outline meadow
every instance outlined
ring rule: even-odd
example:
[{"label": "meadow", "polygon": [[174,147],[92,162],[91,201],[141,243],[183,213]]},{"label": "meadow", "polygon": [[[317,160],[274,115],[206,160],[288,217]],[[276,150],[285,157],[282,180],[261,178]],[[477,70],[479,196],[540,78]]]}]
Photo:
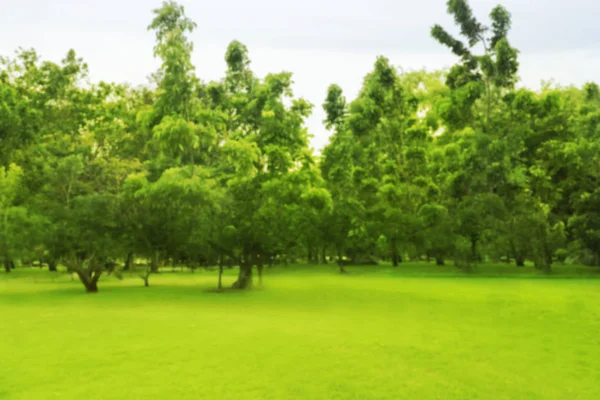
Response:
[{"label": "meadow", "polygon": [[[532,268],[490,267],[469,275],[430,265],[406,264],[400,267],[348,267],[349,274],[337,275],[335,267],[279,267],[267,270],[263,287],[248,291],[215,293],[216,271],[174,272],[167,270],[150,278],[151,287],[146,289],[134,274],[122,280],[104,276],[98,294],[86,294],[81,283],[65,274],[22,268],[0,278],[0,400],[41,399],[419,399],[600,399],[600,281],[594,269],[557,268],[551,277],[536,273]],[[227,270],[223,283],[232,284],[238,271]]]}]

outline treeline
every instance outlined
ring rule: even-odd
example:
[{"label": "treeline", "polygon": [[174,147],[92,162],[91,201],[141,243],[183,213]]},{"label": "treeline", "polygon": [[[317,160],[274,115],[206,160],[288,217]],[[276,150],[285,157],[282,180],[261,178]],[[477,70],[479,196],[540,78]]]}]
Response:
[{"label": "treeline", "polygon": [[319,158],[312,153],[304,122],[314,105],[292,94],[292,73],[273,73],[260,80],[251,71],[247,47],[235,40],[227,47],[225,77],[217,82],[202,82],[195,74],[191,59],[194,22],[185,16],[183,7],[169,0],[156,10],[149,29],[156,33],[155,55],[163,62],[148,88],[87,81],[87,65],[71,50],[60,64],[41,60],[34,50],[19,50],[14,58],[3,58],[0,69],[0,255],[7,273],[17,264],[39,259],[55,271],[59,263],[78,275],[88,292],[95,292],[102,273],[129,267],[135,258],[147,258],[144,281],[167,260],[191,266],[240,265],[235,288],[250,288],[254,271],[261,275],[264,266],[289,258],[318,262],[359,263],[389,260],[396,266],[406,257],[431,259],[443,265],[448,259],[467,271],[473,263],[502,259],[523,266],[527,259],[546,272],[555,261],[600,265],[600,88],[592,82],[581,88],[548,86],[537,92],[516,88],[519,52],[509,44],[510,14],[500,5],[491,11],[489,28],[474,18],[466,0],[448,0],[448,8],[464,38],[460,41],[436,24],[431,35],[456,55],[459,61],[449,71],[400,73],[385,57],[378,57],[357,98],[348,103],[338,85],[330,85],[323,105],[332,138]]}]

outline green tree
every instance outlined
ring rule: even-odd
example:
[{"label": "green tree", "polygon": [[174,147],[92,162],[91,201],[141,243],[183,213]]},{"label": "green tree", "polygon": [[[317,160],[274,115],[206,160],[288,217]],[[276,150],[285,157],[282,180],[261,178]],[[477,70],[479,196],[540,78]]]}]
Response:
[{"label": "green tree", "polygon": [[[511,26],[511,15],[505,8],[499,5],[491,11],[490,16],[492,23],[491,29],[480,22],[475,18],[467,0],[447,0],[447,12],[453,16],[462,36],[466,39],[466,44],[450,35],[442,26],[436,24],[431,30],[431,34],[436,40],[450,49],[454,55],[460,58],[460,62],[451,69],[447,77],[447,84],[453,91],[450,97],[439,105],[441,113],[445,115],[446,120],[459,127],[464,127],[471,117],[473,112],[472,107],[478,99],[483,98],[484,128],[489,128],[493,104],[502,93],[502,89],[509,89],[513,87],[517,79],[516,74],[518,69],[517,50],[510,46],[507,36]],[[483,46],[484,53],[478,56],[472,53],[472,48],[479,44]]]}]

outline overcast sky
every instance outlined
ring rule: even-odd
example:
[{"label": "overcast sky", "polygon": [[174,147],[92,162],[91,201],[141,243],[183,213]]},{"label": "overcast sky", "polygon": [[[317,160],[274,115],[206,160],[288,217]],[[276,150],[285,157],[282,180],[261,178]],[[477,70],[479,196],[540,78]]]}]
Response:
[{"label": "overcast sky", "polygon": [[[452,30],[452,20],[446,13],[445,0],[182,0],[187,13],[199,25],[192,35],[195,46],[193,60],[200,78],[205,81],[221,79],[225,68],[223,57],[227,44],[235,38],[248,45],[253,69],[258,76],[284,70],[294,72],[294,92],[316,105],[315,110],[307,125],[314,136],[313,145],[318,150],[328,142],[328,133],[321,124],[324,117],[321,107],[328,84],[339,83],[350,100],[358,92],[363,76],[370,70],[377,55],[386,55],[396,65],[406,70],[444,68],[453,64],[453,57],[429,36],[430,27],[437,22]],[[46,59],[59,61],[71,47],[89,63],[91,79],[142,84],[159,65],[152,55],[154,35],[145,29],[152,18],[151,10],[159,6],[161,0],[0,0],[0,55],[12,55],[17,47],[33,47]],[[499,3],[508,8],[513,17],[512,44],[520,50],[522,84],[535,89],[544,80],[554,79],[560,83],[580,85],[590,80],[600,80],[600,0],[470,0],[476,15],[485,21],[492,8]]]}]

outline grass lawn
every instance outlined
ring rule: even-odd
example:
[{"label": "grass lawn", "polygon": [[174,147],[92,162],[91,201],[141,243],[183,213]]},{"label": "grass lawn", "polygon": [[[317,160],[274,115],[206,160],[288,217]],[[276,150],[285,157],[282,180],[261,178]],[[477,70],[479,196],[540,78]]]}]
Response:
[{"label": "grass lawn", "polygon": [[[120,282],[111,276],[100,282],[100,293],[87,295],[81,284],[65,275],[24,269],[0,276],[0,400],[75,399],[309,399],[600,399],[600,279],[563,279],[540,278],[527,267],[520,277],[467,277],[434,267],[409,266],[405,268],[349,268],[349,275],[337,275],[334,267],[274,269],[266,272],[264,289],[241,293],[212,293],[206,290],[216,284],[216,272],[166,273],[151,277],[151,288],[144,288],[140,279],[131,276]],[[227,271],[225,283],[233,283],[235,271]]]}]

